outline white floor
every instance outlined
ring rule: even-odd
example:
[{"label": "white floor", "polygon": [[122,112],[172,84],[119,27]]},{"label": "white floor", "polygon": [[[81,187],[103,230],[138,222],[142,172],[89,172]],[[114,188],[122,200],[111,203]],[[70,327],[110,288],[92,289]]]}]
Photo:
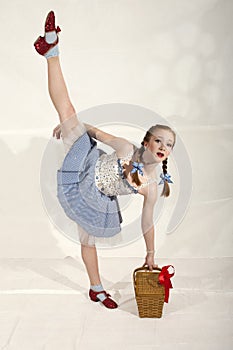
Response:
[{"label": "white floor", "polygon": [[158,264],[162,266],[171,262],[176,268],[176,274],[172,281],[174,287],[171,291],[169,303],[164,305],[163,315],[162,319],[139,319],[137,311],[137,307],[134,297],[132,278],[132,271],[142,263],[139,258],[100,258],[100,265],[105,286],[119,304],[119,308],[115,310],[109,310],[97,303],[91,302],[87,296],[88,283],[82,263],[78,258],[68,257],[62,260],[26,259],[0,259],[0,266],[0,350],[15,350],[84,350],[93,349],[151,350],[155,349],[172,350],[194,349],[203,350],[230,350],[233,346],[233,329],[232,325],[233,303],[232,258],[218,259],[174,259],[170,261],[161,258]]}]

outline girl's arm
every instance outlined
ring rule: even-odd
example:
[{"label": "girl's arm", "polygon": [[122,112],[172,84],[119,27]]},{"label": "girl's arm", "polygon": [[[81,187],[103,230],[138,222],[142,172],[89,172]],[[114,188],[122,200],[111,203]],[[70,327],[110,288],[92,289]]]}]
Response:
[{"label": "girl's arm", "polygon": [[[84,124],[90,137],[95,138],[95,139],[108,145],[113,148],[116,152],[118,157],[125,157],[129,154],[133,152],[133,146],[130,142],[123,138],[117,137],[111,134],[105,132],[95,127],[88,124]],[[61,123],[54,128],[53,132],[53,136],[60,140],[61,136]]]},{"label": "girl's arm", "polygon": [[[95,138],[95,139],[104,143],[107,144],[111,143],[114,139],[117,139],[117,137],[102,131],[99,129],[95,127],[85,123],[84,125],[90,137]],[[61,134],[61,124],[58,124],[53,130],[53,136],[57,138],[58,139],[60,139],[62,135]],[[127,141],[127,140],[122,139],[122,140]]]},{"label": "girl's arm", "polygon": [[129,153],[133,152],[133,146],[130,142],[123,138],[114,136],[114,135],[105,132],[93,126],[86,124],[84,124],[86,128],[89,135],[90,136],[103,143],[111,147],[115,150],[116,150],[118,158],[119,157],[124,157],[128,155]]},{"label": "girl's arm", "polygon": [[147,253],[145,261],[145,264],[148,265],[149,269],[151,270],[157,266],[154,262],[154,231],[153,216],[154,208],[157,198],[157,186],[156,184],[152,184],[147,187],[147,190],[144,196],[144,200],[143,205],[141,221],[142,231],[144,236],[146,247]]}]

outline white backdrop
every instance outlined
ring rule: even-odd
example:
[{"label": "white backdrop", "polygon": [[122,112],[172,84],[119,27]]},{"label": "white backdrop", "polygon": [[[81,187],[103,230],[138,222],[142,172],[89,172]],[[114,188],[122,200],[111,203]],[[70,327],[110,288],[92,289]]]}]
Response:
[{"label": "white backdrop", "polygon": [[[46,14],[51,8],[56,12],[57,22],[62,29],[60,36],[61,59],[72,100],[78,112],[100,104],[127,103],[142,106],[154,111],[168,120],[174,127],[182,138],[190,157],[193,171],[193,192],[188,212],[179,227],[170,235],[166,235],[166,224],[169,214],[164,213],[157,226],[157,257],[232,257],[232,146],[233,134],[232,111],[233,107],[232,90],[232,41],[232,2],[221,0],[196,0],[191,2],[184,0],[112,0],[48,1],[33,2],[22,0],[18,2],[1,1],[0,26],[2,35],[1,56],[1,128],[0,132],[1,180],[0,215],[1,219],[0,242],[0,258],[13,257],[22,258],[26,257],[57,258],[69,255],[79,256],[79,247],[65,238],[54,228],[44,210],[41,199],[39,178],[41,159],[53,128],[58,122],[57,116],[48,97],[45,60],[34,52],[33,43],[37,36],[43,33],[43,25]],[[143,240],[126,247],[99,253],[105,256],[144,256]]]}]

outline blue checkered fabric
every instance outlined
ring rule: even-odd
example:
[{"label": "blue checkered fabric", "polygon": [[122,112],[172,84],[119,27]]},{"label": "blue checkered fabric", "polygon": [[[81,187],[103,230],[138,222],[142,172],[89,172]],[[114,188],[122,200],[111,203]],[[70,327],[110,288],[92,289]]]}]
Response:
[{"label": "blue checkered fabric", "polygon": [[110,237],[120,232],[121,229],[120,224],[122,221],[117,198],[114,196],[106,196],[97,189],[95,182],[95,166],[99,156],[104,152],[98,149],[95,141],[85,132],[73,145],[67,154],[64,160],[61,168],[57,173],[57,197],[67,216],[71,219],[76,222],[88,233],[97,237]]}]

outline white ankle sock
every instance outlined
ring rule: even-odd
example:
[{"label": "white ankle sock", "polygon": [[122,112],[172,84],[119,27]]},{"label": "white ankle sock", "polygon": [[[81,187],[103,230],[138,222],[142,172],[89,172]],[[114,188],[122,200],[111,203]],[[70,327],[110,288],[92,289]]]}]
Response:
[{"label": "white ankle sock", "polygon": [[57,34],[56,31],[51,31],[53,32],[49,32],[45,33],[45,41],[49,44],[53,43],[55,42],[57,38]]},{"label": "white ankle sock", "polygon": [[47,59],[51,57],[54,57],[59,56],[59,52],[58,43],[57,45],[50,49],[50,50],[43,56]]},{"label": "white ankle sock", "polygon": [[[91,287],[90,287],[93,291],[98,292],[102,291],[104,290],[102,284],[98,284],[100,285],[91,285]],[[101,301],[102,301],[106,299],[106,295],[103,293],[99,293],[101,294],[98,294],[97,298]]]}]

